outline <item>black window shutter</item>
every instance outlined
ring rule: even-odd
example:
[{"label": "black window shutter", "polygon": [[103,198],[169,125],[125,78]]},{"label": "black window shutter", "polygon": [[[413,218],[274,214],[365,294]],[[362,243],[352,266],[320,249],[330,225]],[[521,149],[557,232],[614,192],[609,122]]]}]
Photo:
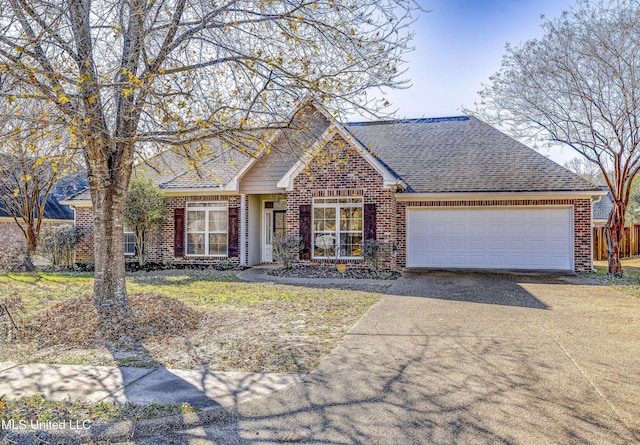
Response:
[{"label": "black window shutter", "polygon": [[302,243],[302,247],[300,253],[300,259],[311,259],[312,235],[312,205],[299,205],[299,214],[300,236]]},{"label": "black window shutter", "polygon": [[185,208],[176,208],[174,211],[174,257],[178,258],[182,258],[184,255],[184,247],[185,217]]},{"label": "black window shutter", "polygon": [[371,239],[376,240],[376,204],[364,204],[364,239],[367,240]]},{"label": "black window shutter", "polygon": [[228,210],[228,257],[239,257],[239,232],[238,228],[239,218],[239,207],[230,207]]}]

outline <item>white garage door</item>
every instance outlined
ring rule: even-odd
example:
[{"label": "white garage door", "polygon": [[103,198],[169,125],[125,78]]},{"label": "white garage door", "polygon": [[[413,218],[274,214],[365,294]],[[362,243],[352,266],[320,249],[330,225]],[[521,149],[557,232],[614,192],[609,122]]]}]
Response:
[{"label": "white garage door", "polygon": [[572,208],[556,208],[488,209],[407,209],[407,267],[525,269],[573,270]]}]

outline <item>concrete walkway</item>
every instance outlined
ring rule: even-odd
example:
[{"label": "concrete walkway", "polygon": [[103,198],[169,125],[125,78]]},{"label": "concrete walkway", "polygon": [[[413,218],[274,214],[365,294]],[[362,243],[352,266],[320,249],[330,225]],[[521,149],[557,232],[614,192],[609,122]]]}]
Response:
[{"label": "concrete walkway", "polygon": [[300,375],[265,374],[234,372],[213,372],[205,370],[176,370],[163,368],[155,369],[117,367],[38,364],[17,365],[5,362],[0,364],[0,393],[12,398],[42,394],[51,400],[59,400],[72,399],[92,402],[109,401],[121,403],[128,402],[142,404],[156,403],[161,404],[177,404],[188,403],[195,407],[202,409],[231,406],[273,392],[300,381]]},{"label": "concrete walkway", "polygon": [[591,285],[578,277],[448,273],[432,273],[406,277],[394,283],[386,296],[358,321],[340,346],[304,381],[271,395],[239,405],[235,420],[136,440],[135,444],[276,444],[296,441],[329,444],[628,444],[640,442],[640,300],[607,287]]},{"label": "concrete walkway", "polygon": [[38,426],[5,423],[0,431],[0,442],[12,444],[48,444],[113,443],[140,435],[151,435],[161,431],[178,429],[213,422],[226,422],[229,417],[228,408],[274,392],[301,381],[299,375],[266,374],[234,372],[212,372],[205,370],[188,370],[125,368],[93,366],[35,364],[18,365],[4,362],[0,364],[0,394],[13,398],[42,394],[49,400],[78,400],[94,402],[109,401],[121,403],[155,404],[171,404],[176,405],[187,403],[202,410],[195,413],[148,420],[139,422],[122,422],[94,425],[89,421],[64,424],[62,428],[46,425]]}]

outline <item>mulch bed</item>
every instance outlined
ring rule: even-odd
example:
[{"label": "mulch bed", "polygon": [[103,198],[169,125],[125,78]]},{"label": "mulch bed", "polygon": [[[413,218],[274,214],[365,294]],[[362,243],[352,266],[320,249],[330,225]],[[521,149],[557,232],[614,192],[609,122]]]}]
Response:
[{"label": "mulch bed", "polygon": [[299,266],[294,268],[286,269],[282,268],[269,271],[268,274],[273,276],[293,278],[315,278],[358,279],[371,279],[394,280],[400,277],[400,273],[396,271],[390,271],[386,270],[376,271],[370,269],[358,268],[348,268],[343,272],[339,272],[335,266]]}]

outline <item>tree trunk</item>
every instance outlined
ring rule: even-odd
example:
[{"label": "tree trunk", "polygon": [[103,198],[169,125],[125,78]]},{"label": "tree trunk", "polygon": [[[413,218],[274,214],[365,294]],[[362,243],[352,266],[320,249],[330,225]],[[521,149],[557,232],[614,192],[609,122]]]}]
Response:
[{"label": "tree trunk", "polygon": [[34,229],[32,221],[29,221],[26,230],[26,247],[25,258],[23,262],[23,265],[26,271],[30,272],[36,270],[32,260],[34,254],[37,248],[38,235]]},{"label": "tree trunk", "polygon": [[608,274],[617,277],[621,277],[623,274],[620,258],[620,248],[624,233],[624,212],[622,211],[623,207],[614,202],[614,207],[611,212],[605,230],[608,264]]},{"label": "tree trunk", "polygon": [[126,193],[126,185],[123,190],[122,182],[128,183],[127,177],[124,178],[114,178],[115,185],[101,184],[94,180],[91,185],[94,223],[94,255],[95,265],[94,300],[97,307],[128,306],[126,286],[123,221]]},{"label": "tree trunk", "polygon": [[139,266],[145,266],[146,262],[146,236],[145,231],[136,228],[134,231],[134,239],[137,251],[138,259]]}]

